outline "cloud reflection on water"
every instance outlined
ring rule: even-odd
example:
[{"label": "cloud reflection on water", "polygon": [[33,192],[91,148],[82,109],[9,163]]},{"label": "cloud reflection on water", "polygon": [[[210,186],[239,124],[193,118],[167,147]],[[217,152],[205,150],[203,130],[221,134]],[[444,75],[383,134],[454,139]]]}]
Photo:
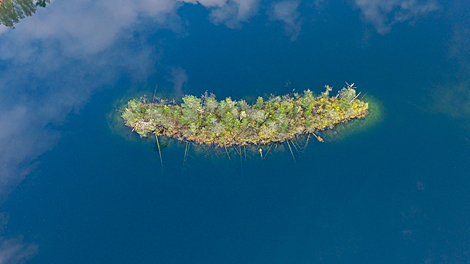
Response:
[{"label": "cloud reflection on water", "polygon": [[[29,171],[29,163],[54,145],[59,135],[47,126],[52,123],[57,124],[63,121],[67,114],[80,108],[94,91],[106,85],[112,85],[124,73],[133,78],[144,78],[152,72],[157,56],[156,47],[147,44],[145,37],[135,37],[131,34],[137,30],[141,17],[150,17],[155,27],[175,28],[177,21],[175,11],[178,5],[173,1],[138,1],[130,3],[123,1],[117,5],[115,1],[81,1],[68,3],[54,1],[47,10],[18,24],[17,29],[5,33],[1,36],[0,57],[2,61],[2,76],[0,80],[1,108],[0,119],[3,124],[0,128],[0,166],[6,169],[0,170],[0,193],[4,194],[9,191],[9,186],[17,184]],[[141,44],[138,49],[131,48],[136,42]]]},{"label": "cloud reflection on water", "polygon": [[[97,2],[87,1],[63,2],[55,1],[46,9],[32,17],[27,18],[17,25],[15,30],[5,30],[0,37],[0,57],[1,61],[0,96],[0,165],[0,204],[34,167],[34,160],[57,143],[61,134],[50,125],[60,125],[70,112],[78,111],[95,91],[105,86],[112,86],[122,75],[127,75],[131,78],[143,79],[153,72],[155,62],[158,57],[158,47],[149,46],[145,37],[135,37],[131,34],[137,31],[141,19],[150,19],[155,28],[177,29],[179,22],[175,13],[178,4],[173,1],[136,1],[132,2],[120,1],[103,1]],[[20,237],[0,237],[0,263],[18,263],[32,256],[36,251],[36,246],[24,243]],[[138,49],[131,47],[137,43],[141,43]]]},{"label": "cloud reflection on water", "polygon": [[296,40],[301,30],[301,26],[300,15],[298,9],[300,2],[298,1],[282,1],[273,4],[268,12],[270,19],[274,21],[278,20],[284,22],[284,28],[286,35],[291,36],[291,40],[294,41]]},{"label": "cloud reflection on water", "polygon": [[387,1],[381,0],[355,0],[356,4],[361,11],[363,19],[374,26],[378,33],[384,34],[389,32],[393,24],[415,19],[428,14],[439,9],[438,5],[435,1],[431,0],[420,1],[416,0],[391,0]]}]

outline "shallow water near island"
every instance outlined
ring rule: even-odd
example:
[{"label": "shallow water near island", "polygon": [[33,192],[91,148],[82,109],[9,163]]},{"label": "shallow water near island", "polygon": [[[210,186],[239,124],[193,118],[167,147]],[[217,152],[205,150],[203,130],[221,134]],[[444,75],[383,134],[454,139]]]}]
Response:
[{"label": "shallow water near island", "polygon": [[[447,45],[441,41],[448,32],[436,30],[440,24],[436,17],[414,27],[397,23],[388,34],[366,37],[359,15],[346,6],[333,6],[325,12],[345,15],[333,21],[325,19],[310,23],[306,20],[296,41],[290,41],[278,27],[266,27],[266,18],[256,17],[239,30],[214,25],[207,19],[208,11],[200,6],[185,6],[178,13],[189,21],[190,29],[186,37],[168,38],[168,32],[152,35],[148,41],[152,45],[159,45],[163,38],[167,41],[156,71],[143,81],[121,75],[113,86],[97,91],[79,111],[70,113],[66,121],[53,127],[61,132],[61,140],[38,158],[35,168],[1,205],[1,210],[10,216],[2,235],[9,237],[22,236],[25,243],[38,245],[37,254],[25,263],[205,263],[422,263],[442,263],[446,258],[456,262],[469,260],[466,254],[470,213],[468,199],[470,162],[469,131],[463,124],[467,119],[455,119],[432,109],[432,82],[447,83],[455,68],[443,54],[428,56]],[[158,84],[157,94],[170,97],[180,92],[173,89],[169,68],[176,65],[184,68],[188,80],[180,93],[199,95],[207,91],[215,93],[218,99],[229,96],[238,99],[274,94],[279,95],[310,89],[319,95],[326,83],[335,87],[334,93],[347,81],[356,83],[357,90],[375,99],[381,114],[371,113],[374,121],[358,120],[321,134],[327,142],[321,143],[310,137],[307,148],[297,152],[292,144],[294,159],[286,143],[277,145],[268,152],[265,145],[262,159],[257,149],[247,149],[247,158],[231,147],[228,158],[225,149],[191,145],[185,157],[186,143],[166,138],[160,140],[163,170],[154,138],[143,139],[118,124],[112,114],[116,106],[142,91],[152,94]],[[308,12],[308,7],[302,6],[302,12]]]}]

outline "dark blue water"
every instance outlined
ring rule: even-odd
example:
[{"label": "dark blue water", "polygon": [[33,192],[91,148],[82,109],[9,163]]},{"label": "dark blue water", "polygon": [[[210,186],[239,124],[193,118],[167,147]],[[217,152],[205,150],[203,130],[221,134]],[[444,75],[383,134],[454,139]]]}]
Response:
[{"label": "dark blue water", "polygon": [[[378,34],[372,26],[361,19],[361,11],[346,4],[329,3],[322,11],[313,10],[311,4],[300,3],[302,30],[295,41],[284,35],[280,22],[272,22],[263,11],[241,27],[233,29],[211,23],[208,10],[201,6],[183,5],[177,13],[185,21],[184,28],[178,35],[164,29],[156,31],[150,22],[141,23],[138,33],[126,40],[139,49],[139,34],[146,34],[147,42],[162,51],[146,78],[133,78],[126,74],[115,76],[115,83],[98,88],[78,111],[71,111],[63,122],[50,124],[61,133],[60,141],[36,159],[38,163],[1,205],[1,210],[10,216],[2,232],[5,239],[23,236],[23,243],[37,245],[37,251],[26,263],[353,263],[469,263],[470,215],[469,205],[470,137],[466,107],[469,103],[468,89],[464,88],[463,96],[452,95],[452,89],[465,80],[465,56],[460,60],[450,55],[450,47],[455,31],[454,21],[446,15],[446,7],[410,23],[396,23],[386,35]],[[303,152],[294,151],[295,161],[286,145],[280,146],[263,159],[254,151],[245,159],[231,150],[230,160],[224,151],[192,147],[185,162],[185,144],[163,139],[166,147],[162,150],[163,172],[153,140],[129,136],[122,127],[110,126],[110,117],[117,100],[144,90],[151,93],[158,84],[158,94],[174,95],[171,70],[184,69],[188,80],[181,88],[183,93],[199,95],[205,91],[214,92],[219,99],[228,96],[239,99],[311,89],[319,94],[326,83],[338,90],[347,82],[354,82],[360,91],[374,97],[380,104],[381,115],[379,121],[351,134],[341,130],[342,135],[323,144],[312,140]],[[451,94],[450,101],[435,95],[440,92]],[[453,117],[447,109],[453,109],[459,113]]]}]

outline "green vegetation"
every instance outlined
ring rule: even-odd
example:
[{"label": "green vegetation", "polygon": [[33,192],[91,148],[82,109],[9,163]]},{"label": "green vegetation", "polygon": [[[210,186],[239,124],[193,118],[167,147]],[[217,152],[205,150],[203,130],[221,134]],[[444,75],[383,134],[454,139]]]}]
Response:
[{"label": "green vegetation", "polygon": [[309,89],[302,94],[294,93],[293,95],[273,96],[266,100],[260,96],[254,105],[249,105],[245,100],[235,101],[229,97],[221,101],[217,101],[213,95],[204,94],[201,98],[190,95],[183,96],[183,103],[179,105],[163,100],[156,102],[149,102],[145,99],[129,101],[127,107],[122,113],[122,117],[127,125],[144,138],[153,133],[157,137],[161,135],[194,142],[200,144],[212,144],[226,147],[234,145],[244,146],[252,144],[262,145],[290,140],[302,134],[313,134],[318,140],[323,141],[315,132],[334,128],[338,124],[346,122],[353,119],[365,117],[368,113],[368,103],[359,100],[354,86],[347,84],[336,96],[330,97],[331,87],[326,86],[326,91],[315,97]]},{"label": "green vegetation", "polygon": [[0,0],[0,24],[4,25],[8,27],[13,28],[15,23],[19,23],[21,18],[22,19],[28,16],[32,16],[36,11],[38,6],[42,7],[46,7],[46,3],[50,3],[50,0]]}]

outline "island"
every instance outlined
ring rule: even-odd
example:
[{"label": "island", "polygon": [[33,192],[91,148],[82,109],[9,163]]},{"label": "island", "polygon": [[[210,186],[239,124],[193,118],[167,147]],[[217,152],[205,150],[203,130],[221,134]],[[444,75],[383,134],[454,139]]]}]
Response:
[{"label": "island", "polygon": [[200,97],[189,95],[182,97],[183,103],[179,104],[162,99],[149,101],[145,98],[130,100],[122,113],[122,117],[126,125],[143,137],[148,137],[151,133],[157,137],[161,135],[195,143],[227,147],[231,146],[262,145],[287,141],[304,134],[313,135],[320,141],[324,140],[314,132],[332,129],[338,124],[347,122],[353,119],[364,118],[368,113],[368,103],[360,100],[353,83],[345,86],[334,96],[330,96],[331,86],[325,85],[326,90],[316,97],[311,90],[307,90],[302,93],[295,93],[282,96],[276,96],[272,95],[268,98],[258,97],[257,102],[251,105],[244,100],[235,101],[229,97],[224,100],[218,101],[213,94],[206,93]]}]

